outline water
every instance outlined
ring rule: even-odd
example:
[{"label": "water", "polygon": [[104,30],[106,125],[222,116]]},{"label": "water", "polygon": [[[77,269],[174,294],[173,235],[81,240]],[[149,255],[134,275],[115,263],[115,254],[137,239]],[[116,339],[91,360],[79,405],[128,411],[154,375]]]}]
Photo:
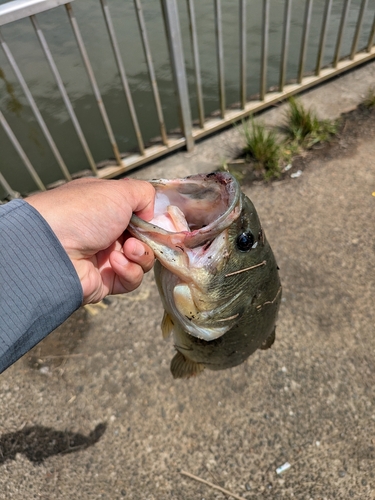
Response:
[{"label": "water", "polygon": [[[26,19],[3,27],[2,32],[25,78],[52,135],[71,173],[87,169],[88,165],[30,21]],[[96,163],[113,155],[64,7],[60,7],[37,16],[60,72]],[[72,4],[120,150],[125,152],[137,147],[128,109],[114,60],[99,1],[95,0],[77,0]],[[110,0],[109,6],[145,143],[160,135],[153,98],[137,22],[132,1]],[[0,107],[38,173],[46,185],[63,176],[37,124],[2,50],[0,56]],[[144,15],[166,124],[169,132],[179,126],[176,102],[160,4],[158,0],[143,1]],[[217,68],[213,2],[196,2],[197,29],[201,62],[205,111],[206,117],[219,109]],[[239,17],[238,2],[223,0],[222,7],[227,108],[234,105],[240,100],[239,77]],[[260,76],[262,6],[261,0],[249,0],[247,8],[248,49],[247,72],[249,97],[259,92]],[[0,128],[0,169],[10,184],[22,192],[34,189],[34,185],[4,131]],[[277,86],[279,77],[284,0],[271,0],[267,87]],[[297,75],[305,6],[305,0],[294,0],[293,5],[287,71],[287,80],[294,80]],[[193,119],[198,118],[186,3],[179,1],[179,7]],[[305,72],[313,71],[316,61],[325,0],[314,0]],[[344,0],[333,0],[323,65],[332,61]],[[352,0],[347,26],[341,52],[343,56],[349,54],[361,0]],[[373,19],[375,6],[370,3],[365,17],[358,48],[366,46]]]}]

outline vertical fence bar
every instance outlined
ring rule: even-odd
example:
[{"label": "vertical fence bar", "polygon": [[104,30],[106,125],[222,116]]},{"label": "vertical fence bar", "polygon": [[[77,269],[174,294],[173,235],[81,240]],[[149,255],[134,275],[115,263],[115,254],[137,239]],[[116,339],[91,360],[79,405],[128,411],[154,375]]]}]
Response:
[{"label": "vertical fence bar", "polygon": [[54,141],[40,112],[16,62],[0,31],[0,43],[9,62],[20,84],[38,123],[48,143],[59,166],[64,176],[67,180],[71,180],[70,174],[60,154]]},{"label": "vertical fence bar", "polygon": [[267,70],[268,48],[269,26],[269,0],[263,0],[262,33],[262,38],[261,61],[261,71],[260,94],[260,100],[264,100],[267,88]]},{"label": "vertical fence bar", "polygon": [[141,155],[145,155],[144,145],[134,105],[129,86],[119,48],[108,5],[107,0],[100,0],[110,40],[114,54],[116,62],[123,88],[126,98],[133,126],[136,136],[139,150]]},{"label": "vertical fence bar", "polygon": [[283,32],[282,49],[281,63],[280,68],[279,91],[282,92],[285,84],[286,68],[287,58],[289,43],[290,28],[291,14],[291,8],[292,0],[285,0],[284,28]]},{"label": "vertical fence bar", "polygon": [[247,68],[246,61],[247,57],[246,44],[246,28],[247,24],[246,19],[246,0],[240,0],[239,18],[240,30],[240,98],[241,108],[244,109],[246,104],[247,98]]},{"label": "vertical fence bar", "polygon": [[13,132],[1,111],[0,112],[0,122],[3,128],[17,152],[23,161],[23,162],[30,174],[38,188],[43,191],[46,190],[44,185],[39,176],[32,165],[24,151]]},{"label": "vertical fence bar", "polygon": [[171,60],[173,73],[178,100],[180,117],[183,134],[186,140],[186,146],[188,151],[193,150],[194,142],[192,132],[192,123],[190,109],[189,97],[186,73],[185,68],[185,61],[181,35],[179,18],[177,4],[176,0],[162,0],[163,13],[164,17]]},{"label": "vertical fence bar", "polygon": [[313,0],[307,0],[306,3],[304,21],[303,29],[303,33],[301,45],[300,57],[298,75],[297,82],[302,83],[303,76],[304,72],[308,38],[311,20],[312,6]]},{"label": "vertical fence bar", "polygon": [[350,55],[350,59],[353,60],[355,56],[357,49],[359,37],[363,21],[364,14],[367,6],[367,1],[369,0],[362,0],[359,13],[357,22],[354,36]]},{"label": "vertical fence bar", "polygon": [[224,64],[223,35],[222,30],[222,19],[221,4],[221,0],[214,0],[215,12],[215,21],[216,43],[217,56],[218,74],[219,93],[220,107],[221,118],[225,118],[225,87]]},{"label": "vertical fence bar", "polygon": [[187,0],[188,5],[189,25],[192,47],[194,72],[195,76],[197,99],[199,122],[200,127],[204,129],[204,109],[202,87],[200,64],[199,52],[197,36],[196,16],[195,15],[194,0]]},{"label": "vertical fence bar", "polygon": [[[20,194],[13,190],[0,171],[0,185],[6,192],[11,199],[18,198]],[[1,202],[0,200],[0,204],[1,206]]]},{"label": "vertical fence bar", "polygon": [[92,68],[79,28],[70,3],[67,3],[65,6],[72,29],[89,79],[92,88],[98,105],[101,116],[111,143],[113,152],[118,165],[122,164],[120,155],[113,131],[105,108],[103,102]]},{"label": "vertical fence bar", "polygon": [[55,79],[61,95],[79,139],[93,173],[97,176],[97,168],[88,145],[69,98],[64,85],[49,48],[43,33],[39,25],[35,16],[33,14],[30,18],[44,53]]},{"label": "vertical fence bar", "polygon": [[166,130],[158,88],[149,44],[146,29],[143,13],[142,6],[140,0],[134,0],[135,8],[138,22],[147,65],[154,99],[158,118],[162,141],[164,145],[168,146],[168,140]]},{"label": "vertical fence bar", "polygon": [[346,25],[349,9],[350,4],[350,0],[345,0],[342,13],[337,39],[334,57],[333,62],[333,67],[336,68],[340,57],[341,48],[344,30]]},{"label": "vertical fence bar", "polygon": [[323,23],[321,33],[317,60],[315,72],[315,76],[319,76],[323,59],[324,52],[327,32],[328,25],[330,14],[332,4],[332,0],[326,0],[324,12],[323,17]]},{"label": "vertical fence bar", "polygon": [[374,17],[372,26],[370,34],[368,41],[367,48],[367,52],[370,52],[374,43],[375,33],[375,15],[374,13]]}]

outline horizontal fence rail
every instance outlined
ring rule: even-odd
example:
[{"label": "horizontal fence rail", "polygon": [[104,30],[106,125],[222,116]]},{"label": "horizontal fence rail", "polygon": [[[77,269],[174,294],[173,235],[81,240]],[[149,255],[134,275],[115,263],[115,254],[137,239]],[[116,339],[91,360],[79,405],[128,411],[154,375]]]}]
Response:
[{"label": "horizontal fence rail", "polygon": [[[133,15],[132,37],[127,40],[119,26],[119,17],[124,4],[115,0],[98,0],[98,9],[105,28],[99,31],[94,43],[100,44],[99,55],[87,40],[88,32],[84,23],[85,8],[92,9],[85,0],[15,0],[0,5],[0,121],[2,132],[0,136],[0,199],[10,198],[47,187],[80,175],[91,175],[103,178],[115,177],[179,148],[193,149],[195,141],[228,125],[375,57],[375,5],[367,0],[319,0],[305,0],[298,3],[299,18],[295,19],[297,0],[285,0],[278,12],[279,39],[276,45],[271,26],[275,21],[275,4],[269,0],[207,1],[202,19],[202,5],[196,1],[156,0],[150,3],[139,0],[126,4],[128,16]],[[40,58],[48,66],[56,94],[50,100],[35,89],[48,77],[41,73],[37,83],[27,76],[30,69],[20,58],[18,46],[24,33],[29,27],[41,49]],[[71,89],[72,83],[66,81],[64,62],[71,52],[84,70],[95,105],[80,108],[80,101]],[[104,61],[112,60],[124,104],[113,105],[103,82],[104,74],[99,71],[105,49]],[[61,113],[67,114],[75,149],[73,154],[59,133],[58,125],[51,126],[55,115],[44,104],[44,99],[52,104],[61,99]],[[32,130],[47,146],[51,171],[42,169],[25,131]],[[64,20],[71,31],[64,31],[64,43],[69,49],[62,54],[48,29],[55,15]],[[253,21],[255,7],[259,10],[258,29],[248,27]],[[238,42],[235,49],[227,44],[235,32]],[[20,26],[20,39],[13,37],[7,29],[11,25],[13,34]],[[86,119],[83,109],[89,110],[96,120]],[[26,120],[22,118],[20,108],[30,110]],[[233,59],[237,59],[237,77],[233,76]],[[72,167],[73,159],[80,153],[83,159]],[[129,58],[136,45],[138,51],[129,64]],[[301,27],[298,34],[292,29],[295,24]],[[313,42],[317,55],[311,55]],[[143,76],[136,83],[134,74]],[[169,92],[166,99],[164,90],[169,85]],[[101,150],[96,143],[100,135]],[[106,143],[113,153],[108,155]],[[48,13],[48,23],[42,17]],[[162,49],[167,54],[162,61]],[[259,71],[253,72],[255,62]],[[210,45],[206,41],[211,32]],[[291,58],[291,50],[298,50]]]}]

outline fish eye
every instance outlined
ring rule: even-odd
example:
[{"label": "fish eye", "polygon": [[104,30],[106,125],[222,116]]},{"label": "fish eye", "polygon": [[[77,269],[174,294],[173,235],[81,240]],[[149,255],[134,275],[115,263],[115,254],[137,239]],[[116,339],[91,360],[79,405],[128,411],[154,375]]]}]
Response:
[{"label": "fish eye", "polygon": [[244,252],[248,251],[253,247],[254,243],[254,237],[252,233],[250,232],[244,232],[237,237],[237,247],[240,251]]}]

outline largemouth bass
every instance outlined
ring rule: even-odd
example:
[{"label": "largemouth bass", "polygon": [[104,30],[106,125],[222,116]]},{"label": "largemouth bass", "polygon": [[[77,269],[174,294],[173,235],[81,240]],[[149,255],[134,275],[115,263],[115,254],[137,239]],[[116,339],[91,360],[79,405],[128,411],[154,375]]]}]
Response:
[{"label": "largemouth bass", "polygon": [[281,299],[281,287],[277,265],[253,204],[241,191],[238,182],[228,173],[217,172],[210,174],[200,174],[180,179],[151,181],[156,190],[155,213],[153,220],[147,223],[133,214],[129,227],[130,233],[151,247],[157,259],[154,270],[156,281],[165,312],[162,322],[162,331],[165,339],[172,333],[177,352],[171,363],[171,372],[175,378],[188,378],[199,373],[205,368],[217,370],[233,367],[242,363],[258,348],[266,349],[272,345],[275,339],[275,324]]}]

